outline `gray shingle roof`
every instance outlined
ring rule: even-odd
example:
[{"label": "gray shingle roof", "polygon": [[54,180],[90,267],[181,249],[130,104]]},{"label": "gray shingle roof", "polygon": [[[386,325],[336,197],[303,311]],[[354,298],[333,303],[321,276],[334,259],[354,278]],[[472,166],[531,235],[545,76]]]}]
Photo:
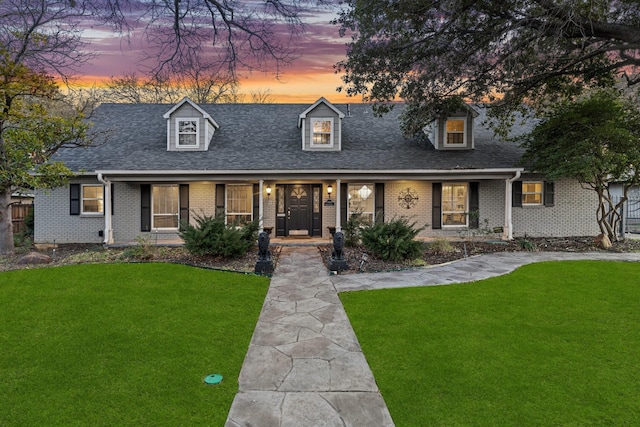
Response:
[{"label": "gray shingle roof", "polygon": [[[343,118],[342,152],[311,152],[301,150],[301,130],[297,127],[298,117],[309,106],[298,104],[232,104],[200,105],[220,125],[207,152],[167,152],[167,126],[163,115],[173,106],[164,104],[102,104],[96,111],[92,120],[95,124],[94,130],[108,130],[112,133],[106,143],[89,148],[61,149],[55,160],[63,160],[73,170],[125,170],[152,171],[156,170],[197,171],[308,170],[335,171],[345,170],[358,171],[480,169],[515,168],[523,151],[515,144],[496,140],[492,131],[480,125],[484,112],[475,121],[475,150],[463,151],[436,151],[428,141],[404,138],[399,127],[398,117],[402,106],[381,118],[374,117],[369,106],[358,104],[350,105],[351,115]],[[336,104],[337,108],[346,113],[348,106]]]}]

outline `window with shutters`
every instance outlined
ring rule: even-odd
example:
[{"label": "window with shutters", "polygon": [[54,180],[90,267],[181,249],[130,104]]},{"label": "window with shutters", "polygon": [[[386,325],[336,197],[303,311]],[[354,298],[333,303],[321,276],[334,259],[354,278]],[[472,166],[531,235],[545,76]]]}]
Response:
[{"label": "window with shutters", "polygon": [[177,230],[179,223],[179,185],[154,185],[152,189],[152,228],[157,230],[166,229]]},{"label": "window with shutters", "polygon": [[464,227],[468,226],[468,217],[467,213],[468,209],[468,183],[442,183],[442,227]]},{"label": "window with shutters", "polygon": [[360,214],[361,218],[364,222],[373,223],[374,219],[375,203],[375,184],[371,183],[365,183],[361,184],[348,184],[348,217],[354,214]]},{"label": "window with shutters", "polygon": [[227,224],[243,224],[252,221],[253,201],[253,185],[239,185],[233,184],[226,186],[226,216]]},{"label": "window with shutters", "polygon": [[102,215],[104,212],[104,189],[103,185],[82,185],[81,190],[81,215]]},{"label": "window with shutters", "polygon": [[543,204],[543,181],[526,182],[522,182],[522,206],[538,206]]}]

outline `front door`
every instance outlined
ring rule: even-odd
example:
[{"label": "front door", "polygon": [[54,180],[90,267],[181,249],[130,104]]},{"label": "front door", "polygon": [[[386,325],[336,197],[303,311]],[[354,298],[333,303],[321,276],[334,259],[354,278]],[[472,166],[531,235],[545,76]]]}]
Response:
[{"label": "front door", "polygon": [[310,236],[310,185],[286,185],[287,211],[287,228],[289,236]]}]

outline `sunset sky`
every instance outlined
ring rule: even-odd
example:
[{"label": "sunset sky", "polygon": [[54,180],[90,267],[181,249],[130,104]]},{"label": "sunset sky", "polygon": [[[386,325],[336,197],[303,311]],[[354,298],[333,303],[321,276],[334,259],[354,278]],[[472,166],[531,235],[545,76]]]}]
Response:
[{"label": "sunset sky", "polygon": [[[240,92],[247,94],[252,91],[262,92],[269,90],[273,101],[287,103],[306,103],[313,102],[322,96],[333,102],[346,102],[357,103],[359,99],[347,98],[345,94],[336,92],[336,88],[341,85],[340,75],[334,73],[334,65],[345,57],[346,47],[349,37],[340,38],[338,32],[339,27],[329,23],[336,16],[335,11],[331,13],[325,12],[305,16],[304,21],[306,25],[305,33],[296,45],[299,56],[294,62],[282,70],[278,80],[272,69],[270,73],[240,71]],[[115,35],[110,30],[94,28],[84,30],[84,38],[90,41],[90,48],[99,55],[80,69],[83,82],[88,85],[95,84],[99,85],[110,77],[140,71],[140,60],[142,56],[142,33],[137,31],[132,32],[128,40]]]}]

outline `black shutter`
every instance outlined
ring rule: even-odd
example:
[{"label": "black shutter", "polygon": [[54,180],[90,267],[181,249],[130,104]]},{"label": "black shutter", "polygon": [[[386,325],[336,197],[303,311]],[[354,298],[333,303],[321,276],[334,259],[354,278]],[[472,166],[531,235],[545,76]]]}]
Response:
[{"label": "black shutter", "polygon": [[112,183],[110,185],[110,193],[111,211],[111,215],[114,215],[115,210],[114,209],[114,191],[115,185],[116,184]]},{"label": "black shutter", "polygon": [[555,196],[554,191],[554,183],[552,182],[544,182],[544,205],[547,207],[553,207],[554,205],[554,200]]},{"label": "black shutter", "polygon": [[140,186],[141,190],[141,232],[151,232],[151,184],[143,184]]},{"label": "black shutter", "polygon": [[260,188],[259,184],[253,184],[253,221],[258,221],[259,219],[259,213],[260,193]]},{"label": "black shutter", "polygon": [[81,184],[70,184],[70,215],[80,215],[80,205],[81,201],[80,198]]},{"label": "black shutter", "polygon": [[385,204],[384,195],[384,183],[375,183],[375,219],[376,223],[384,223],[384,208]]},{"label": "black shutter", "polygon": [[432,183],[432,229],[442,229],[442,183]]},{"label": "black shutter", "polygon": [[512,183],[512,207],[522,207],[522,181],[516,181]]},{"label": "black shutter", "polygon": [[340,196],[341,200],[340,201],[341,205],[340,207],[341,213],[340,211],[341,219],[341,227],[345,227],[347,223],[348,201],[348,184],[344,183],[340,183]]},{"label": "black shutter", "polygon": [[189,184],[179,184],[179,219],[182,224],[182,222],[189,223]]},{"label": "black shutter", "polygon": [[479,228],[479,182],[469,182],[469,189],[470,193],[469,198],[469,228]]},{"label": "black shutter", "polygon": [[225,184],[216,184],[216,217],[220,216],[224,216],[225,212]]}]

